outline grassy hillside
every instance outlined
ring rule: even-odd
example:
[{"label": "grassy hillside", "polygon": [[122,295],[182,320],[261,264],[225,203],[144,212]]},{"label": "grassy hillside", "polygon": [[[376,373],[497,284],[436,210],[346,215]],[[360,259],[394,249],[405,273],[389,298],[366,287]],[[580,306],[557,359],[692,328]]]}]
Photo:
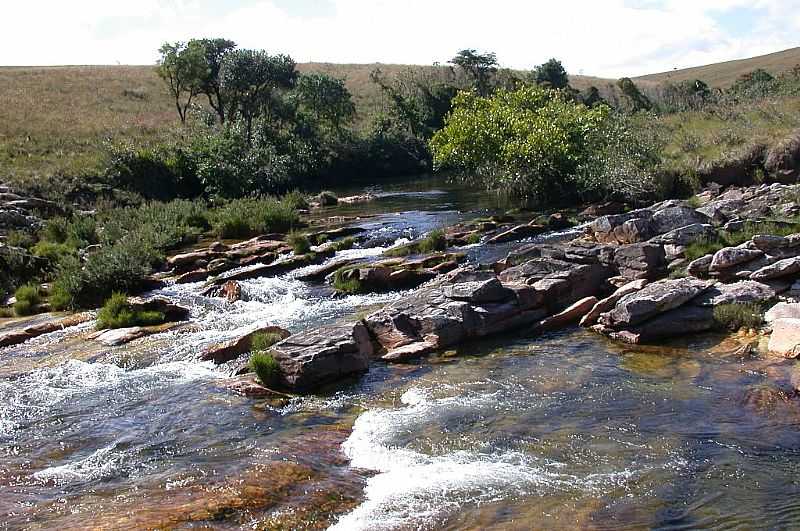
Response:
[{"label": "grassy hillside", "polygon": [[[97,170],[102,156],[102,143],[107,140],[151,138],[178,126],[178,119],[171,100],[152,66],[64,66],[60,67],[0,67],[0,123],[0,174],[19,179],[52,174],[76,175]],[[370,72],[379,67],[386,75],[394,75],[408,68],[431,69],[446,67],[375,64],[343,64],[313,63],[299,65],[300,72],[318,71],[345,78],[356,103],[360,122],[364,123],[385,104],[378,87],[370,81]],[[609,85],[609,80],[576,76],[571,81],[576,88],[583,89],[593,84],[603,89]]]},{"label": "grassy hillside", "polygon": [[800,47],[766,55],[679,70],[648,75],[636,78],[636,81],[670,82],[677,82],[687,80],[701,79],[713,87],[726,88],[732,85],[739,76],[759,68],[766,70],[774,75],[791,69],[796,65],[800,64]]}]

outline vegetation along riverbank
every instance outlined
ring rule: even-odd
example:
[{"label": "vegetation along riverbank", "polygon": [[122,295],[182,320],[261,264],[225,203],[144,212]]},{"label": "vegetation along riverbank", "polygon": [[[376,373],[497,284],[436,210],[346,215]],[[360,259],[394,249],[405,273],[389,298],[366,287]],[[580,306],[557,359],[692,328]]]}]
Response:
[{"label": "vegetation along riverbank", "polygon": [[[580,342],[622,352],[674,344],[675,338],[725,336],[727,353],[763,376],[762,386],[747,388],[742,402],[759,411],[795,403],[800,389],[800,79],[800,52],[697,70],[705,79],[683,72],[614,81],[569,75],[555,58],[529,72],[505,69],[493,53],[462,49],[446,64],[427,67],[299,65],[287,55],[240,47],[225,38],[163,44],[156,68],[0,68],[0,91],[18,102],[0,112],[22,112],[27,85],[65,84],[61,96],[26,121],[10,115],[0,122],[0,375],[23,386],[44,386],[55,377],[27,380],[45,370],[81,371],[79,391],[123,380],[136,371],[197,401],[213,396],[200,410],[259,403],[258,415],[292,415],[307,395],[335,405],[349,384],[383,404],[399,402],[388,391],[481,345],[524,335],[531,350],[564,334],[580,334]],[[322,409],[281,433],[295,434],[303,422],[331,424],[304,439],[314,456],[285,443],[274,460],[225,441],[227,451],[247,454],[248,469],[211,457],[207,465],[225,467],[225,480],[245,476],[247,489],[213,504],[195,491],[197,477],[174,480],[189,501],[158,498],[147,514],[119,513],[146,528],[234,519],[240,525],[262,511],[279,527],[311,522],[321,526],[366,518],[358,512],[392,505],[378,494],[387,485],[345,467],[338,452],[345,451],[352,465],[389,477],[394,473],[390,430],[364,429],[371,416]],[[94,461],[84,456],[78,471],[39,469],[36,481],[63,488]],[[24,430],[39,412],[13,416],[0,408],[0,430]],[[443,398],[405,392],[399,399],[408,415]],[[280,491],[267,491],[254,471],[278,468]],[[180,445],[164,440],[136,455],[180,454]],[[253,436],[249,426],[220,414],[238,442]],[[615,480],[600,479],[594,492],[601,500]],[[97,452],[113,454],[128,443],[117,443]],[[25,518],[45,518],[28,503]],[[294,508],[320,506],[316,514],[296,513]],[[699,374],[688,361],[676,372]],[[20,478],[31,465],[16,462]],[[197,391],[200,377],[214,382]],[[134,479],[139,465],[124,469]],[[102,365],[105,374],[85,376]]]}]

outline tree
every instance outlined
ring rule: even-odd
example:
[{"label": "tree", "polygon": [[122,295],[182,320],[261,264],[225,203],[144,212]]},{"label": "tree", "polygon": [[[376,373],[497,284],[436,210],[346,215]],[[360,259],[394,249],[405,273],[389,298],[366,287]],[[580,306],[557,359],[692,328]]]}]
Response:
[{"label": "tree", "polygon": [[209,104],[219,117],[221,123],[225,123],[225,102],[220,82],[220,72],[225,55],[236,48],[236,43],[231,40],[221,38],[189,40],[189,45],[198,46],[203,52],[205,60],[205,70],[198,81],[200,91],[207,96]]},{"label": "tree", "polygon": [[174,100],[181,122],[185,124],[187,112],[194,99],[201,91],[200,81],[206,72],[204,51],[197,45],[180,42],[164,43],[159,50],[161,57],[158,63],[157,72],[167,85]]},{"label": "tree", "polygon": [[475,93],[461,92],[453,102],[453,110],[447,117],[445,126],[435,133],[430,143],[436,169],[452,169],[465,180],[476,180],[482,183],[486,188],[534,198],[542,201],[563,200],[574,196],[578,191],[576,184],[576,171],[588,157],[595,133],[599,131],[609,112],[607,105],[591,109],[570,100],[566,94],[534,85],[525,85],[515,91],[499,90],[490,97],[479,97]]},{"label": "tree", "polygon": [[581,102],[588,107],[593,107],[597,105],[604,104],[606,103],[599,91],[597,87],[593,86],[589,86],[584,92],[581,96]]},{"label": "tree", "polygon": [[294,85],[297,77],[296,64],[290,56],[281,54],[272,56],[261,50],[236,49],[226,54],[220,70],[220,85],[227,107],[227,115],[230,120],[241,118],[245,123],[246,137],[249,143],[252,138],[252,126],[254,119],[264,116],[269,121],[273,113],[275,93],[281,90],[291,89]]},{"label": "tree", "polygon": [[351,121],[355,114],[355,107],[351,95],[346,86],[344,80],[321,74],[313,74],[300,75],[294,93],[294,99],[305,114],[310,116],[316,124],[325,124],[341,135],[343,125]]},{"label": "tree", "polygon": [[633,81],[629,78],[625,77],[618,80],[617,85],[623,95],[628,103],[629,110],[634,113],[643,110],[649,110],[652,108],[652,104],[648,98],[643,94],[640,91]]},{"label": "tree", "polygon": [[379,86],[392,102],[391,113],[396,123],[407,129],[414,138],[427,142],[436,130],[440,129],[444,123],[444,118],[451,108],[451,102],[458,90],[452,72],[447,76],[446,71],[427,72],[416,69],[409,69],[392,79],[386,77],[379,68],[371,72],[371,80]]},{"label": "tree", "polygon": [[450,60],[450,63],[461,68],[469,74],[473,80],[475,88],[480,96],[486,96],[490,91],[490,82],[497,70],[499,65],[495,53],[479,53],[474,49],[465,49],[458,52],[454,58]]},{"label": "tree", "polygon": [[551,59],[536,68],[534,74],[534,78],[537,84],[556,89],[563,89],[569,87],[569,79],[566,71],[561,62],[552,57]]}]

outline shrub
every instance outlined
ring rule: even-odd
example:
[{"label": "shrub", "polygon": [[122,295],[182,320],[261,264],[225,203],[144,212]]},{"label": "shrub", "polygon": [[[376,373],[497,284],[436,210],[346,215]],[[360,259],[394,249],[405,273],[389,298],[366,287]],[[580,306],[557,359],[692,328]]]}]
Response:
[{"label": "shrub", "polygon": [[418,251],[422,253],[429,253],[439,251],[445,251],[447,248],[447,242],[444,230],[442,229],[437,229],[432,231],[417,244]]},{"label": "shrub", "polygon": [[96,253],[90,255],[83,266],[77,258],[68,258],[61,261],[57,276],[53,286],[55,299],[50,302],[62,309],[89,308],[98,306],[114,292],[137,293],[148,287],[147,276],[151,273],[153,265],[164,258],[145,241],[135,237],[127,237],[113,245],[105,246]]},{"label": "shrub", "polygon": [[323,191],[317,196],[317,200],[321,206],[334,206],[338,204],[338,197],[334,192],[330,191]]},{"label": "shrub", "polygon": [[61,262],[66,256],[77,256],[77,249],[65,243],[55,243],[50,241],[42,240],[37,243],[31,250],[34,255],[40,257],[47,259],[53,267],[54,266]]},{"label": "shrub", "polygon": [[58,217],[47,220],[42,230],[41,239],[49,242],[58,243],[65,243],[68,237],[68,222],[66,218],[61,217]]},{"label": "shrub", "polygon": [[311,248],[311,243],[306,235],[298,232],[293,231],[288,234],[287,239],[287,243],[291,246],[293,250],[296,255],[301,255],[310,252]]},{"label": "shrub", "polygon": [[219,238],[245,238],[256,234],[277,233],[286,233],[300,222],[297,212],[289,202],[280,201],[272,197],[261,197],[231,200],[211,213],[213,229]]},{"label": "shrub", "polygon": [[250,359],[250,367],[264,386],[269,387],[274,386],[279,383],[281,371],[280,366],[271,353],[262,352],[253,352]]},{"label": "shrub", "polygon": [[719,327],[735,331],[741,328],[758,328],[763,322],[763,317],[761,305],[755,304],[746,304],[735,303],[731,304],[723,304],[715,306],[713,310],[714,319]]},{"label": "shrub", "polygon": [[134,311],[128,302],[128,298],[124,293],[115,292],[111,296],[105,303],[98,313],[97,320],[97,329],[108,329],[125,328],[137,326],[147,326],[160,324],[164,322],[165,318],[164,313],[153,311]]},{"label": "shrub", "polygon": [[37,306],[41,303],[40,289],[37,284],[28,284],[18,288],[15,293],[16,302],[13,307],[14,313],[18,316],[23,316],[30,315],[36,312]]},{"label": "shrub", "polygon": [[277,333],[270,333],[260,332],[253,335],[251,339],[251,352],[261,352],[265,351],[282,340],[283,339],[281,335]]},{"label": "shrub", "polygon": [[298,190],[293,190],[285,195],[281,201],[294,210],[309,210],[309,205],[308,201],[304,195]]},{"label": "shrub", "polygon": [[30,249],[36,242],[35,236],[26,231],[20,230],[13,230],[8,232],[5,242],[7,245],[24,249]]},{"label": "shrub", "polygon": [[572,101],[564,93],[530,85],[523,85],[517,91],[499,90],[490,97],[483,98],[472,92],[461,92],[453,99],[453,109],[447,118],[445,126],[434,134],[430,144],[436,169],[453,169],[465,180],[480,179],[486,188],[534,198],[541,201],[568,199],[576,193],[575,175],[579,166],[587,159],[593,138],[597,137],[610,111],[605,105],[590,109]]}]

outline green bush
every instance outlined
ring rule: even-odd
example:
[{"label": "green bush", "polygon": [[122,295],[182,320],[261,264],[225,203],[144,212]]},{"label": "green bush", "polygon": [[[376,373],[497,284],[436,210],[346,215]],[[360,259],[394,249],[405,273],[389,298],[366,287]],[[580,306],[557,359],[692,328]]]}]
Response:
[{"label": "green bush", "polygon": [[758,304],[744,304],[734,303],[732,304],[722,304],[714,307],[713,312],[714,319],[719,327],[735,331],[741,328],[758,328],[763,322],[763,308]]},{"label": "green bush", "polygon": [[251,352],[261,352],[265,351],[281,341],[283,339],[281,335],[277,333],[270,333],[260,332],[253,335],[251,339]]},{"label": "green bush", "polygon": [[55,243],[65,243],[69,235],[68,227],[69,223],[67,219],[62,217],[56,217],[46,221],[40,236],[42,240]]},{"label": "green bush", "polygon": [[487,189],[498,190],[543,201],[568,199],[575,196],[577,189],[575,174],[597,143],[594,139],[600,136],[610,111],[608,107],[601,105],[590,109],[569,99],[562,91],[555,91],[532,85],[523,85],[515,91],[500,89],[490,97],[481,97],[473,92],[461,92],[453,99],[453,109],[447,118],[445,126],[435,133],[430,143],[435,168],[455,170],[465,181],[479,179]]},{"label": "green bush", "polygon": [[148,326],[160,324],[164,323],[165,317],[163,313],[154,311],[134,311],[128,302],[128,298],[124,293],[115,292],[111,296],[105,303],[98,313],[97,320],[97,327],[99,330],[108,329],[127,328],[137,326]]},{"label": "green bush", "polygon": [[51,303],[63,309],[90,308],[98,306],[114,292],[137,293],[148,287],[147,278],[152,271],[153,266],[163,260],[163,256],[153,249],[145,240],[134,237],[127,237],[113,245],[105,246],[87,258],[85,264],[72,257],[61,261],[53,288],[54,298]]},{"label": "green bush", "polygon": [[310,252],[311,248],[311,243],[306,235],[295,231],[292,231],[287,236],[287,242],[292,248],[296,255],[301,255]]},{"label": "green bush", "polygon": [[36,242],[35,236],[26,231],[20,230],[11,230],[6,236],[5,242],[8,246],[21,248],[24,249],[30,249]]},{"label": "green bush", "polygon": [[299,217],[291,202],[280,201],[272,197],[261,197],[232,200],[212,212],[211,216],[214,232],[221,238],[244,238],[258,234],[277,233],[287,233],[299,223]]},{"label": "green bush", "polygon": [[17,316],[25,316],[30,315],[36,312],[38,306],[41,302],[40,289],[38,284],[28,284],[18,288],[15,293],[16,302],[13,306],[14,312]]},{"label": "green bush", "polygon": [[253,352],[250,359],[250,367],[264,386],[268,387],[272,387],[278,384],[281,372],[280,365],[270,353],[260,352]]},{"label": "green bush", "polygon": [[309,204],[307,198],[298,190],[293,190],[285,195],[281,201],[294,210],[309,210]]},{"label": "green bush", "polygon": [[444,230],[442,229],[436,229],[432,231],[418,243],[418,251],[422,253],[440,252],[447,250],[447,242]]},{"label": "green bush", "polygon": [[54,266],[61,262],[66,256],[77,256],[77,249],[74,247],[65,243],[56,243],[45,240],[41,240],[33,246],[31,250],[34,255],[40,257],[47,259],[50,264]]}]

